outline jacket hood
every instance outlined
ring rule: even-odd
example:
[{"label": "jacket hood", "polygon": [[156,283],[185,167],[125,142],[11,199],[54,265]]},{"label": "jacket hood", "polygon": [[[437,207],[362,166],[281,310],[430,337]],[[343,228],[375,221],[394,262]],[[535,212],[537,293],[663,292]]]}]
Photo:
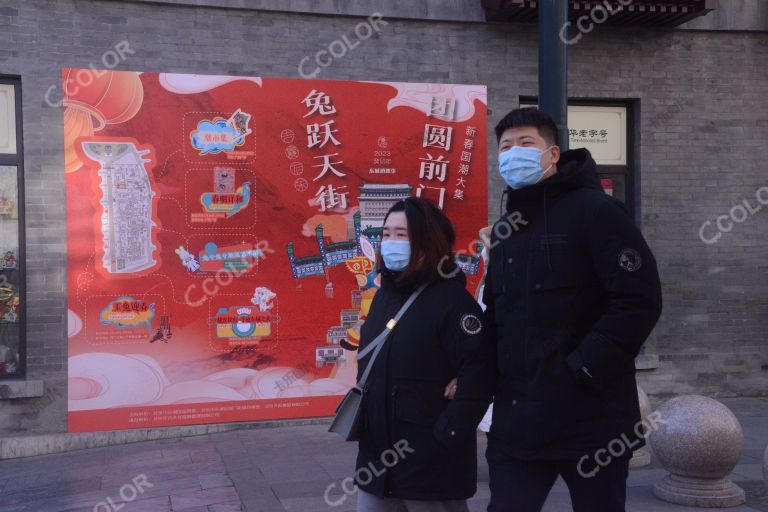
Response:
[{"label": "jacket hood", "polygon": [[597,165],[587,149],[581,148],[563,152],[557,166],[557,172],[549,178],[535,185],[515,190],[510,187],[506,187],[507,200],[506,205],[507,211],[512,211],[514,203],[525,200],[530,197],[539,197],[544,192],[551,197],[574,189],[585,188],[602,190],[597,170]]}]

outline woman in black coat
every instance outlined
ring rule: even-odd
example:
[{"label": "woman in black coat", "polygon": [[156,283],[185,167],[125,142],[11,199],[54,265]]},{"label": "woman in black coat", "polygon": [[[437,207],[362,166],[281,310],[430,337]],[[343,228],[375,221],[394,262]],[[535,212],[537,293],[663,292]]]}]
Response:
[{"label": "woman in black coat", "polygon": [[[466,288],[466,278],[452,261],[455,232],[449,220],[438,207],[423,199],[409,198],[392,206],[385,219],[382,246],[377,264],[382,274],[381,288],[374,297],[369,314],[361,330],[361,351],[380,334],[411,294],[423,284],[428,285],[396,325],[375,361],[364,389],[363,408],[363,431],[360,438],[355,481],[361,491],[358,496],[358,511],[467,511],[466,500],[476,493],[476,428],[491,399],[494,381],[493,340],[487,336],[480,308]],[[359,377],[372,357],[368,354],[359,363]],[[456,376],[458,381],[454,397],[448,388]]]}]

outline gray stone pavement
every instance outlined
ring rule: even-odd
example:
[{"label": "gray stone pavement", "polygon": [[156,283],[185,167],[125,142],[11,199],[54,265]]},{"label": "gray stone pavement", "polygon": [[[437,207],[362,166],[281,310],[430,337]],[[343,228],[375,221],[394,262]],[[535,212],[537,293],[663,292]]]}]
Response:
[{"label": "gray stone pavement", "polygon": [[[356,444],[343,442],[336,435],[327,433],[325,424],[304,426],[244,430],[194,437],[138,443],[52,455],[0,461],[0,512],[226,512],[237,511],[260,512],[346,512],[355,510],[355,499],[352,495],[336,506],[327,506],[323,492],[334,482],[337,490],[329,495],[333,501],[344,497],[338,490],[342,480],[353,473]],[[762,478],[762,454],[768,439],[768,398],[722,399],[739,418],[745,432],[745,449],[732,478],[747,491],[748,500],[745,505],[730,509],[735,512],[768,512],[768,492]],[[659,501],[653,495],[652,486],[666,474],[655,461],[651,466],[631,471],[628,486],[628,512],[679,512],[696,510]],[[484,460],[485,438],[482,434],[479,438],[479,490],[469,504],[472,511],[484,511],[489,499],[487,467]],[[545,512],[570,511],[568,493],[562,481],[558,481],[544,508]]]}]

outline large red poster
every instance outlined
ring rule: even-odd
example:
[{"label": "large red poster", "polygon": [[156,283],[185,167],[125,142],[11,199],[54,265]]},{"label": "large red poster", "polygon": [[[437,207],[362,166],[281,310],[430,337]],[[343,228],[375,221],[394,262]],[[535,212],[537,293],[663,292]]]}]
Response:
[{"label": "large red poster", "polygon": [[396,200],[417,194],[439,203],[456,224],[461,265],[474,291],[481,271],[476,238],[487,212],[486,93],[485,86],[282,79],[63,69],[68,256],[69,426],[70,432],[330,415],[357,372],[353,345],[379,283],[373,267],[385,212]]}]

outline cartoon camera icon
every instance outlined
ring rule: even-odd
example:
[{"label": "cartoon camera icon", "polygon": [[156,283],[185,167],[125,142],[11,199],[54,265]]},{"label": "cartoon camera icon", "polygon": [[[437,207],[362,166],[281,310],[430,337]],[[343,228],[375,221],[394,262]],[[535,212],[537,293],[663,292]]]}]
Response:
[{"label": "cartoon camera icon", "polygon": [[267,314],[261,313],[256,307],[238,306],[227,308],[219,308],[216,318],[216,334],[218,338],[248,338],[269,336],[271,333],[271,325]]}]

